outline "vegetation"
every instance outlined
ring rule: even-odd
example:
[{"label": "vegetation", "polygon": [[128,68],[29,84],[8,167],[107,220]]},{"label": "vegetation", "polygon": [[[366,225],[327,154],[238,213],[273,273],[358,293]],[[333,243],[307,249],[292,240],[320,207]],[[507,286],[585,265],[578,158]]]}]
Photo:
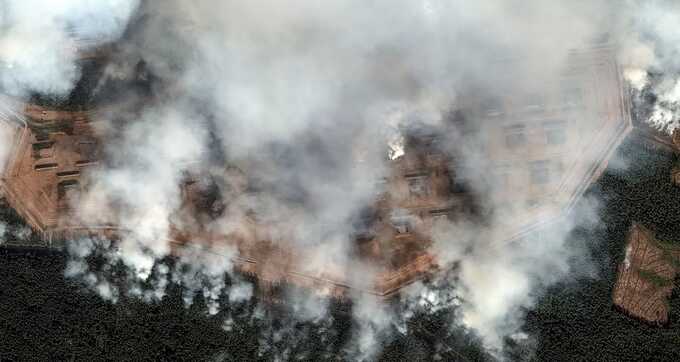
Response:
[{"label": "vegetation", "polygon": [[624,257],[626,236],[633,222],[637,221],[653,230],[658,238],[676,244],[680,239],[680,189],[670,182],[669,172],[677,156],[664,153],[634,138],[629,138],[616,152],[622,166],[609,168],[602,177],[587,193],[586,197],[594,196],[601,200],[600,226],[592,229],[576,229],[573,237],[587,240],[595,269],[595,278],[586,276],[562,282],[550,288],[546,294],[539,299],[537,307],[528,313],[525,328],[538,339],[539,344],[535,356],[537,360],[556,361],[588,360],[611,361],[633,361],[648,360],[653,356],[654,360],[680,360],[680,288],[675,288],[669,301],[670,310],[668,326],[658,327],[640,322],[614,309],[610,295],[617,275],[617,267]]},{"label": "vegetation", "polygon": [[658,287],[666,287],[674,284],[674,279],[667,279],[652,271],[640,269],[637,272],[640,277],[650,282]]},{"label": "vegetation", "polygon": [[[266,317],[277,324],[260,318],[256,303],[232,305],[213,316],[207,316],[200,292],[193,307],[184,308],[181,289],[171,286],[166,297],[156,304],[123,298],[116,304],[111,304],[84,290],[76,283],[64,279],[65,257],[57,253],[8,249],[0,249],[0,304],[0,360],[98,360],[108,358],[124,360],[270,360],[287,345],[308,360],[336,360],[354,331],[347,305],[332,306],[333,315],[328,324],[292,322],[285,313]],[[524,328],[536,342],[534,350],[507,341],[507,359],[514,360],[572,361],[579,360],[616,361],[664,360],[680,360],[680,288],[675,289],[670,299],[669,325],[657,327],[640,322],[612,308],[611,294],[619,264],[624,258],[626,236],[634,220],[652,228],[661,240],[680,241],[680,188],[672,184],[668,176],[675,157],[658,151],[631,138],[619,148],[617,157],[623,162],[615,162],[585,196],[602,200],[599,227],[575,229],[571,240],[586,240],[591,260],[571,260],[575,271],[595,269],[593,273],[575,273],[573,277],[553,286],[537,299],[537,305],[528,311]],[[380,360],[430,360],[443,345],[451,350],[440,355],[443,360],[489,360],[474,335],[449,326],[453,311],[434,313],[417,314],[406,334],[396,332],[384,346]],[[275,334],[280,338],[270,349],[260,350],[262,336]],[[8,209],[0,207],[0,218],[15,223],[21,222]],[[223,330],[225,319],[234,320],[229,334]],[[325,352],[328,345],[334,353]]]},{"label": "vegetation", "polygon": [[664,239],[660,239],[654,235],[655,234],[643,226],[640,226],[643,228],[643,232],[647,233],[650,238],[650,240],[656,248],[657,247],[662,253],[662,259],[668,263],[677,270],[680,271],[680,240],[676,242]]}]

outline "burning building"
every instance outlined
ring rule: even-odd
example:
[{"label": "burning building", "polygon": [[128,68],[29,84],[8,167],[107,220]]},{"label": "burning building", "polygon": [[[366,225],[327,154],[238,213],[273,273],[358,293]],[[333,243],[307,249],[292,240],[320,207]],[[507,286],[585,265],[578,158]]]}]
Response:
[{"label": "burning building", "polygon": [[[286,221],[259,220],[256,214],[245,214],[238,230],[224,233],[202,227],[196,215],[203,214],[208,218],[218,215],[226,202],[203,177],[199,166],[188,175],[182,186],[183,203],[179,213],[191,216],[194,223],[173,225],[170,239],[174,248],[227,246],[238,251],[233,261],[238,270],[256,277],[266,289],[288,283],[321,291],[325,294],[341,296],[353,289],[383,297],[394,295],[401,288],[437,269],[437,256],[432,253],[433,232],[439,223],[450,223],[463,218],[482,223],[488,216],[501,221],[503,227],[492,229],[486,237],[499,243],[521,238],[530,232],[567,214],[585,190],[603,171],[614,150],[632,128],[628,103],[612,49],[604,47],[572,52],[569,66],[552,84],[540,86],[540,91],[519,94],[500,87],[495,94],[471,91],[460,99],[460,106],[432,131],[427,127],[403,129],[403,152],[390,155],[388,176],[375,181],[379,190],[373,205],[357,216],[352,237],[357,257],[377,270],[376,279],[357,286],[346,266],[329,264],[311,271],[304,265],[313,251],[271,237],[274,228],[278,235],[285,234]],[[88,174],[102,165],[101,147],[108,141],[98,134],[96,125],[108,122],[96,112],[50,109],[3,98],[2,104],[14,113],[5,112],[1,125],[13,131],[13,145],[0,182],[2,192],[11,206],[52,245],[59,247],[62,240],[93,234],[115,239],[126,231],[118,228],[115,222],[92,221],[75,216],[79,197],[88,187]],[[466,151],[486,161],[480,167],[468,164]],[[493,199],[497,210],[484,210],[480,197]],[[488,176],[485,186],[470,184],[481,174]],[[465,148],[466,139],[483,140]],[[238,192],[250,192],[246,182]],[[246,179],[249,171],[236,169]]]}]

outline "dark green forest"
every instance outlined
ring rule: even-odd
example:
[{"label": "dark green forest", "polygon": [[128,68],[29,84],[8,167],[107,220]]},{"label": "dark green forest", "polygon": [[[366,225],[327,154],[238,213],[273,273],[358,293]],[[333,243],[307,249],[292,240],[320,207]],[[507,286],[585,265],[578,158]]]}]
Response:
[{"label": "dark green forest", "polygon": [[[351,338],[352,324],[348,305],[338,304],[332,307],[332,318],[318,323],[300,323],[292,319],[284,306],[262,312],[254,298],[249,302],[231,306],[214,316],[208,316],[200,295],[191,307],[184,307],[181,289],[172,285],[160,303],[148,303],[123,297],[116,305],[106,302],[74,281],[64,279],[66,256],[61,253],[38,248],[33,249],[5,246],[0,252],[0,360],[219,360],[223,361],[272,360],[287,349],[302,360],[342,360],[347,341]],[[595,227],[581,227],[573,231],[574,239],[585,240],[596,266],[595,277],[577,273],[550,288],[539,297],[536,307],[526,311],[525,329],[536,342],[532,347],[516,346],[509,340],[505,357],[511,360],[569,361],[641,361],[645,360],[680,361],[680,288],[676,288],[670,301],[671,312],[669,325],[653,326],[630,318],[612,307],[611,292],[616,275],[616,267],[623,257],[626,232],[633,221],[640,221],[664,240],[680,242],[680,189],[671,183],[669,173],[677,157],[630,136],[619,148],[614,161],[599,180],[587,192],[586,197],[596,197],[601,203],[599,224]],[[472,333],[448,328],[449,311],[433,314],[422,314],[412,319],[406,334],[394,333],[384,341],[380,361],[428,361],[437,356],[442,360],[490,360]],[[1,210],[0,217],[16,227],[21,222],[6,208]],[[223,329],[226,319],[234,320],[228,332]],[[578,269],[580,260],[573,260],[573,268]]]}]

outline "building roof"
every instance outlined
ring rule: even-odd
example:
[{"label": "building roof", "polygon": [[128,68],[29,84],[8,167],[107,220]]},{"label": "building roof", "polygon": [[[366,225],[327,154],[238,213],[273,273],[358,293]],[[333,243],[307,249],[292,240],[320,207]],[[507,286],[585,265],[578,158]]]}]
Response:
[{"label": "building roof", "polygon": [[570,212],[588,187],[602,174],[615,150],[632,129],[629,101],[612,48],[602,47],[572,54],[568,69],[550,85],[546,85],[546,94],[512,94],[490,108],[483,97],[472,104],[473,116],[484,120],[481,131],[487,134],[489,142],[483,146],[490,164],[489,169],[490,176],[506,173],[510,180],[504,184],[498,181],[492,183],[491,191],[499,204],[509,205],[505,218],[507,226],[498,238],[501,241],[519,238],[528,232],[562,217]]},{"label": "building roof", "polygon": [[[568,79],[568,89],[559,89],[555,94],[538,99],[509,94],[499,102],[486,102],[482,99],[474,99],[467,103],[478,126],[474,132],[485,132],[479,150],[489,162],[487,173],[494,203],[509,206],[501,220],[504,225],[491,236],[500,243],[519,238],[527,233],[568,213],[589,185],[601,175],[616,148],[632,128],[628,103],[612,51],[605,47],[574,54],[568,71],[562,77]],[[348,270],[329,264],[323,272],[307,272],[305,262],[317,249],[291,251],[284,245],[275,245],[266,238],[268,225],[252,220],[239,235],[217,235],[201,230],[175,230],[169,237],[176,247],[200,247],[228,244],[239,251],[233,262],[243,272],[255,275],[266,284],[292,283],[317,289],[332,295],[342,295],[352,288],[386,297],[436,268],[436,257],[428,249],[431,242],[429,232],[436,217],[456,217],[460,206],[468,205],[472,199],[455,190],[451,179],[465,173],[460,164],[453,165],[448,155],[431,152],[430,148],[420,145],[417,149],[392,162],[394,171],[387,181],[390,197],[376,200],[373,234],[357,241],[362,255],[377,264],[377,280],[360,285],[353,283]],[[50,238],[74,236],[80,232],[125,233],[112,225],[84,225],[71,216],[71,202],[85,188],[83,175],[100,160],[99,148],[106,140],[98,139],[92,129],[94,113],[58,111],[19,103],[12,106],[20,112],[6,116],[17,132],[11,156],[2,175],[0,186],[9,202],[30,225]],[[396,208],[407,210],[411,218],[403,221],[390,212]],[[185,207],[190,207],[191,195],[201,191],[187,187]],[[206,245],[195,243],[203,239]]]}]

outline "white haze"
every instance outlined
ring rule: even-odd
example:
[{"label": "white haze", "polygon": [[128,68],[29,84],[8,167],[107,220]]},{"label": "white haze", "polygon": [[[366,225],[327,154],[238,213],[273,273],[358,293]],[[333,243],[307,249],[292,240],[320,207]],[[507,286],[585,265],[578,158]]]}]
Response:
[{"label": "white haze", "polygon": [[[143,32],[132,38],[129,51],[148,61],[152,72],[175,82],[176,96],[184,119],[178,122],[163,111],[148,112],[129,126],[118,143],[109,141],[109,156],[117,166],[95,176],[92,198],[113,198],[125,206],[117,222],[133,233],[120,245],[124,263],[147,272],[155,260],[168,254],[169,217],[177,211],[182,163],[175,158],[200,159],[192,147],[171,148],[178,144],[196,145],[193,136],[209,115],[228,162],[243,168],[248,176],[275,190],[263,197],[254,198],[237,193],[224,218],[211,225],[213,229],[231,231],[238,227],[246,208],[253,208],[264,220],[288,220],[285,230],[275,230],[274,239],[282,238],[305,250],[320,250],[306,260],[306,273],[320,273],[330,264],[361,271],[351,282],[358,286],[371,281],[372,268],[353,261],[349,219],[373,201],[375,181],[386,172],[386,153],[394,127],[416,121],[437,125],[445,111],[455,104],[457,90],[464,91],[468,78],[493,86],[487,70],[501,58],[520,57],[525,60],[504,71],[530,75],[511,86],[522,90],[559,72],[570,49],[582,46],[598,33],[597,25],[606,18],[596,5],[583,3],[509,2],[374,1],[312,2],[299,0],[283,3],[261,1],[169,1],[159,7],[148,3],[149,19]],[[441,260],[443,264],[461,261],[460,287],[466,300],[461,317],[464,325],[477,331],[489,348],[500,349],[502,336],[519,328],[518,308],[532,305],[534,279],[550,270],[566,274],[566,230],[559,230],[540,248],[476,249],[471,253]],[[357,295],[353,311],[357,322],[353,357],[371,359],[394,318],[379,302]],[[439,236],[449,253],[462,229]],[[82,217],[90,220],[99,213],[81,207]],[[477,225],[459,225],[472,235],[480,232]],[[533,253],[539,253],[544,260],[537,265]],[[224,184],[234,183],[229,174],[224,174]],[[190,105],[200,99],[200,113]],[[168,24],[175,24],[175,31],[166,31]],[[291,196],[300,196],[303,201],[290,201]],[[166,133],[166,127],[184,132]],[[491,239],[480,244],[491,247]],[[153,162],[138,164],[149,157]]]},{"label": "white haze", "polygon": [[6,241],[6,235],[8,230],[8,226],[5,222],[1,221],[0,222],[0,245],[4,244]]},{"label": "white haze", "polygon": [[[78,51],[83,51],[117,39],[126,28],[128,19],[139,5],[137,0],[0,0],[0,93],[22,98],[34,92],[59,97],[68,95],[81,73],[77,61]],[[0,102],[0,170],[3,170],[15,134],[10,115],[16,111],[13,104],[4,104],[4,97]]]},{"label": "white haze", "polygon": [[[370,278],[370,266],[356,264],[352,257],[350,218],[373,200],[375,181],[385,174],[388,143],[395,140],[394,127],[416,121],[436,125],[470,81],[495,89],[498,71],[522,75],[510,88],[521,89],[538,86],[560,70],[570,49],[580,47],[606,31],[619,43],[626,76],[634,87],[647,87],[647,71],[677,71],[678,7],[673,2],[561,1],[413,1],[409,0],[289,1],[169,1],[143,3],[141,11],[149,15],[139,32],[124,44],[124,54],[145,60],[153,73],[173,84],[164,101],[156,103],[123,125],[107,125],[99,130],[107,140],[108,166],[91,175],[92,192],[83,197],[79,216],[91,224],[114,222],[131,231],[106,259],[129,266],[134,280],[125,292],[151,301],[163,298],[169,279],[205,296],[211,314],[219,311],[219,293],[232,293],[234,300],[249,300],[252,290],[236,277],[233,285],[227,287],[221,275],[232,272],[232,250],[214,250],[210,257],[202,253],[181,256],[179,265],[189,265],[187,275],[157,263],[171,251],[168,241],[171,222],[188,223],[192,221],[178,214],[181,176],[196,163],[210,166],[210,126],[227,161],[274,191],[254,198],[234,188],[224,217],[208,225],[209,230],[227,232],[239,231],[246,209],[255,209],[265,220],[286,221],[287,230],[275,230],[272,237],[314,251],[308,272],[319,272],[329,262],[362,272],[352,282],[359,284]],[[433,290],[414,291],[418,301],[461,308],[451,328],[462,325],[478,333],[489,350],[500,351],[503,337],[519,333],[525,308],[530,308],[543,288],[570,274],[569,257],[585,258],[581,241],[568,239],[572,228],[594,214],[595,207],[585,207],[527,243],[497,246],[478,237],[494,233],[466,221],[440,229],[434,244],[442,264],[458,263],[457,298],[438,298]],[[67,94],[79,74],[72,45],[79,38],[113,39],[121,33],[136,1],[81,1],[54,2],[4,1],[0,47],[0,79],[5,92],[21,96],[32,91]],[[371,359],[379,352],[377,347],[398,318],[379,302],[360,295],[353,297],[356,323],[352,351],[354,358]],[[82,264],[98,243],[78,240],[68,249],[73,258],[65,275],[80,278],[106,298],[115,301],[122,292]],[[287,296],[308,320],[326,313],[323,301],[302,301],[297,294]],[[674,77],[654,87],[663,103],[674,105],[680,92]],[[661,126],[676,123],[675,108],[660,104],[655,121]],[[240,175],[213,168],[210,173],[223,185],[241,185]],[[520,58],[524,60],[511,68],[498,70],[498,59]],[[65,23],[74,25],[76,36],[63,28]],[[190,278],[197,273],[204,276],[202,284]],[[154,286],[149,291],[139,285],[147,280]],[[469,164],[477,165],[475,155],[467,155]],[[186,303],[192,302],[192,293],[186,293]],[[487,200],[487,208],[498,206]]]},{"label": "white haze", "polygon": [[[622,4],[628,21],[619,32],[623,44],[621,62],[625,69],[624,74],[633,88],[639,91],[646,90],[658,98],[646,120],[653,127],[669,134],[680,125],[680,49],[678,45],[680,41],[680,29],[676,26],[680,20],[680,4],[675,1],[660,0],[650,1],[635,1],[629,0]],[[660,79],[650,82],[649,72],[661,75]]]},{"label": "white haze", "polygon": [[0,4],[0,85],[4,92],[12,95],[23,96],[30,92],[46,93],[59,96],[67,94],[80,75],[80,71],[76,61],[78,51],[116,39],[121,35],[127,24],[127,20],[139,4],[136,0],[4,0]]},{"label": "white haze", "polygon": [[14,134],[14,128],[8,124],[3,122],[2,118],[0,118],[0,175],[1,175],[10,152]]}]

